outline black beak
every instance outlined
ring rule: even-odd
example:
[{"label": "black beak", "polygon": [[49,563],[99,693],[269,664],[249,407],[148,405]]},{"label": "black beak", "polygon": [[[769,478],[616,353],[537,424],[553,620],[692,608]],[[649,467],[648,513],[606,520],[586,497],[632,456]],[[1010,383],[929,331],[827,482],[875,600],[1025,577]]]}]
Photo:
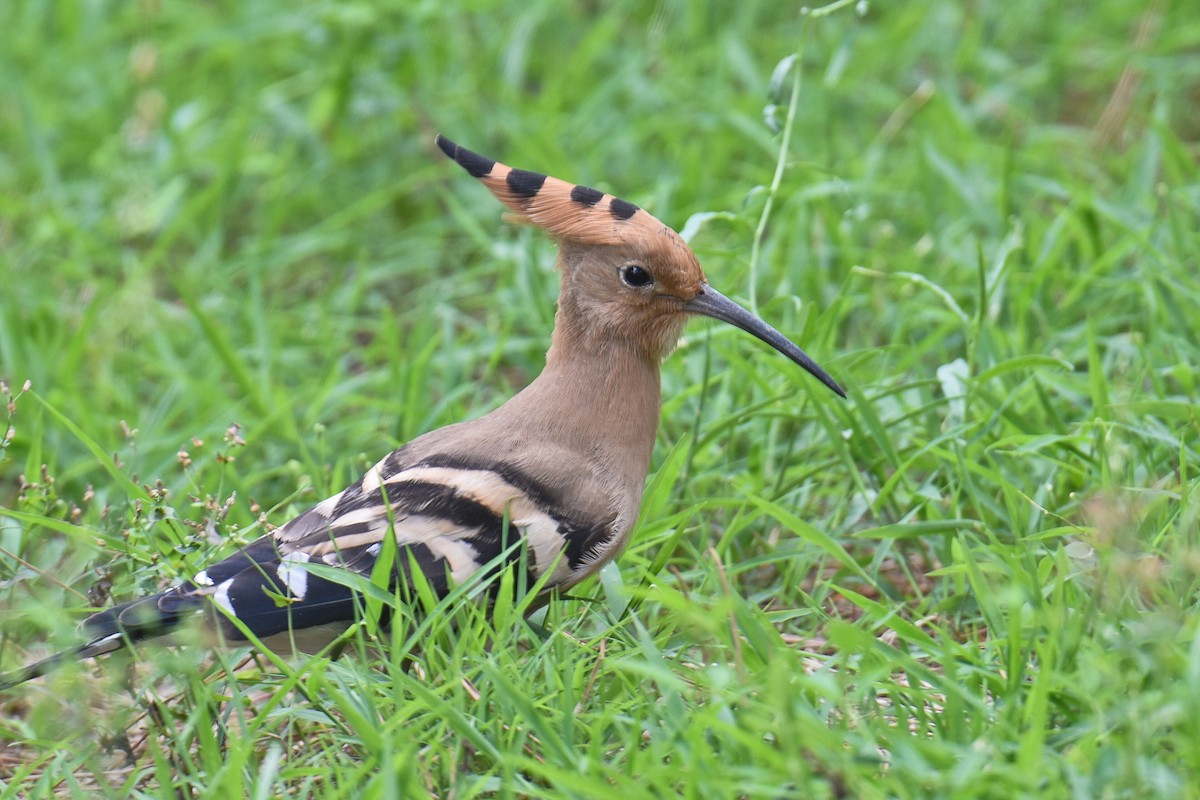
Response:
[{"label": "black beak", "polygon": [[778,351],[803,368],[841,397],[846,397],[844,390],[800,348],[774,328],[705,283],[700,293],[683,305],[684,309],[690,312],[707,316],[729,323],[753,335]]}]

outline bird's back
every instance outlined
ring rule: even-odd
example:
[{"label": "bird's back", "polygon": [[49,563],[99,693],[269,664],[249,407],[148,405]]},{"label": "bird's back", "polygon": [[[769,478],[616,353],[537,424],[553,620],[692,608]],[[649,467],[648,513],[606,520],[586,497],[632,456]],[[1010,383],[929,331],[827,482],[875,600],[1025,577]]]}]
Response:
[{"label": "bird's back", "polygon": [[[432,432],[389,454],[352,485],[167,592],[98,613],[84,623],[84,630],[95,639],[123,631],[128,635],[157,635],[187,619],[189,612],[207,613],[228,642],[246,641],[246,631],[277,649],[316,649],[357,619],[362,602],[347,580],[331,580],[324,567],[346,570],[379,582],[376,566],[390,534],[396,546],[386,589],[408,595],[414,569],[421,573],[422,581],[440,597],[487,565],[525,569],[524,584],[530,586],[542,579],[544,591],[574,585],[601,564],[624,537],[631,521],[620,514],[621,499],[609,497],[605,480],[583,454],[564,455],[546,450],[518,431],[511,431],[507,444],[485,418]],[[576,465],[551,471],[537,469],[541,463]],[[584,496],[596,499],[590,504],[576,500]]]}]

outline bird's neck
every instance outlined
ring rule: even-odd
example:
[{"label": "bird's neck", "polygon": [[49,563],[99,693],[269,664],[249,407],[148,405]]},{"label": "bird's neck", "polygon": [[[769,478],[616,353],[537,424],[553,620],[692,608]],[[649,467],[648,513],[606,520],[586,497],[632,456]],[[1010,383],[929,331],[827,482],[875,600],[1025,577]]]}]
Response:
[{"label": "bird's neck", "polygon": [[659,420],[661,391],[658,361],[618,341],[577,341],[561,335],[557,328],[543,371],[529,388],[538,396],[540,405],[555,408],[551,417],[556,424],[572,428],[571,437],[597,454],[611,452],[625,454],[644,479]]},{"label": "bird's neck", "polygon": [[571,306],[560,305],[553,341],[543,372],[509,401],[482,417],[431,432],[404,447],[406,463],[416,464],[442,455],[479,470],[498,469],[505,475],[520,474],[523,482],[540,487],[541,498],[561,498],[566,505],[545,508],[556,518],[607,530],[609,548],[620,548],[636,520],[656,434],[660,407],[659,362],[632,342],[579,326],[562,324]]},{"label": "bird's neck", "polygon": [[563,325],[561,309],[544,371],[529,385],[494,413],[496,423],[524,427],[523,438],[553,443],[556,450],[565,450],[592,464],[592,469],[608,474],[608,480],[639,494],[645,479],[658,425],[660,405],[659,363],[625,342],[598,337],[581,337],[571,325]]}]

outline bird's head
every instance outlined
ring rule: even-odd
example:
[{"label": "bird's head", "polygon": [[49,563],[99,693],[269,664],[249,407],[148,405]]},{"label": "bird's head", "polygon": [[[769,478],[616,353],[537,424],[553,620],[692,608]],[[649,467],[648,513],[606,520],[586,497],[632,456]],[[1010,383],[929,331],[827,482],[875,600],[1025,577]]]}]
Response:
[{"label": "bird's head", "polygon": [[473,152],[439,135],[435,141],[443,152],[479,180],[520,220],[542,228],[560,245],[559,263],[564,275],[558,322],[560,335],[583,346],[602,347],[613,342],[628,345],[652,359],[662,359],[675,347],[686,319],[695,313],[724,321],[753,334],[801,366],[838,394],[845,396],[841,387],[795,344],[766,323],[710,286],[694,253],[676,232],[639,207],[597,190],[533,172],[512,168]]}]

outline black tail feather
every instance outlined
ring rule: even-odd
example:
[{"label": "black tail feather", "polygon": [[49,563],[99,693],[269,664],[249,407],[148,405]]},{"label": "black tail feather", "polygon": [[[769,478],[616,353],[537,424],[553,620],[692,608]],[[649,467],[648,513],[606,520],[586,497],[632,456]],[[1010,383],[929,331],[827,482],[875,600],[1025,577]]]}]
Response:
[{"label": "black tail feather", "polygon": [[126,646],[128,640],[119,632],[92,640],[82,645],[60,652],[19,669],[0,676],[0,691],[5,691],[35,678],[45,675],[69,661],[88,658],[113,652]]},{"label": "black tail feather", "polygon": [[159,601],[165,595],[156,595],[121,604],[92,615],[81,624],[81,632],[89,637],[87,642],[60,652],[16,670],[0,675],[0,691],[4,691],[50,672],[71,660],[80,660],[110,653],[137,642],[169,633],[179,624],[179,613],[165,613],[159,609]]},{"label": "black tail feather", "polygon": [[121,633],[134,642],[166,634],[179,624],[179,613],[173,610],[164,612],[162,607],[164,598],[174,595],[178,590],[172,590],[159,594],[133,600],[96,613],[84,620],[80,630],[93,641],[115,633]]}]

